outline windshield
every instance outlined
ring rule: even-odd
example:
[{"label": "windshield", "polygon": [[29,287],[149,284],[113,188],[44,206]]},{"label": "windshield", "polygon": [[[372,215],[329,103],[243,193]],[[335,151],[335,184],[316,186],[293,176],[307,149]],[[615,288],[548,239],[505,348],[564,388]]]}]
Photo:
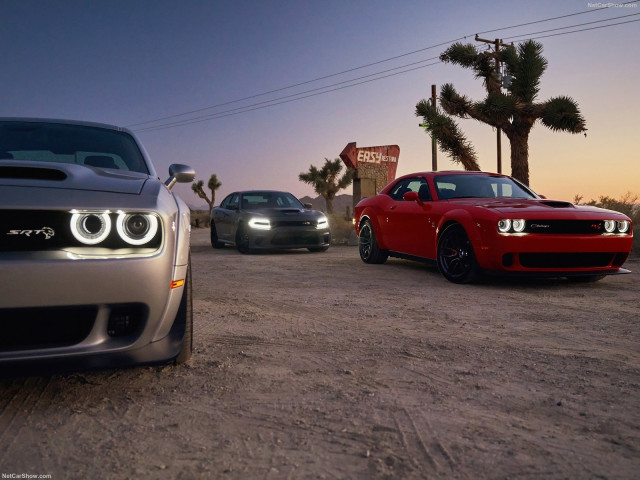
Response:
[{"label": "windshield", "polygon": [[248,192],[243,194],[242,199],[242,210],[252,210],[268,208],[290,208],[303,209],[304,207],[300,201],[296,197],[289,193],[285,192],[265,192]]},{"label": "windshield", "polygon": [[529,190],[523,185],[508,177],[498,176],[474,175],[443,175],[434,177],[434,181],[439,200],[461,198],[538,198],[536,194]]},{"label": "windshield", "polygon": [[132,171],[150,174],[140,149],[132,136],[127,133],[109,129],[89,126],[40,122],[1,121],[0,125],[0,161],[7,159],[80,164],[95,167]]}]

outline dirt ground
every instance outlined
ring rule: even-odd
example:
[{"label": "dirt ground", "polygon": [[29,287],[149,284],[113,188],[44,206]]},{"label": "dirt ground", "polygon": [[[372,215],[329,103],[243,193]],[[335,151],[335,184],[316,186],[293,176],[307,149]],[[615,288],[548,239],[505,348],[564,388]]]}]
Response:
[{"label": "dirt ground", "polygon": [[574,284],[563,280],[528,282],[494,281],[468,286],[452,285],[430,266],[392,259],[383,265],[362,264],[355,247],[331,247],[327,253],[294,252],[246,256],[232,249],[212,250],[208,243],[208,230],[194,230],[192,242],[195,322],[195,354],[190,364],[0,380],[0,474],[50,475],[55,479],[183,479],[206,478],[235,479],[476,479],[590,479],[638,478],[640,467],[640,300],[638,285],[640,257],[634,256],[625,266],[638,273],[610,277],[593,284]]}]

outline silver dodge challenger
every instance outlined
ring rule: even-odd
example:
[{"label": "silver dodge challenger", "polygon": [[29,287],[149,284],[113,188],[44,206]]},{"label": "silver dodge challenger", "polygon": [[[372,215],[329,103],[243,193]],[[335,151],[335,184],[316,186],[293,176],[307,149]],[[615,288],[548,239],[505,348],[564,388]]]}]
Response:
[{"label": "silver dodge challenger", "polygon": [[189,166],[172,164],[166,182],[159,180],[143,147],[131,132],[123,128],[93,123],[38,119],[0,118],[0,375],[23,366],[70,364],[86,368],[107,367],[189,360],[192,349],[192,326],[190,256],[190,214],[188,206],[170,191],[176,182],[191,182],[196,174]]}]

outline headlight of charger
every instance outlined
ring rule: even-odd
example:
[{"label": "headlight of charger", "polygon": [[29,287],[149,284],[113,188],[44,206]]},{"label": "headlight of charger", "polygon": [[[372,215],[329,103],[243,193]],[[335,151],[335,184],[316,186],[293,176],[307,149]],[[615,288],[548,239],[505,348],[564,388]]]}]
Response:
[{"label": "headlight of charger", "polygon": [[271,227],[270,220],[266,218],[254,217],[249,220],[248,224],[250,228],[261,230],[270,230]]}]

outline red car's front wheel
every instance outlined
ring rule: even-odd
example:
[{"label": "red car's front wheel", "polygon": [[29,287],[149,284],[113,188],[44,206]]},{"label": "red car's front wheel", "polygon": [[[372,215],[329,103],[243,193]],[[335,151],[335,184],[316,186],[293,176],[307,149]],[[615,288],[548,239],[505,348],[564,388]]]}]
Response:
[{"label": "red car's front wheel", "polygon": [[447,280],[456,283],[469,283],[474,281],[479,276],[479,270],[471,242],[468,237],[463,227],[459,224],[451,224],[443,231],[438,240],[437,259],[438,268]]},{"label": "red car's front wheel", "polygon": [[370,220],[365,220],[360,228],[359,243],[359,251],[361,259],[366,263],[375,264],[380,264],[385,262],[388,257],[388,253],[386,250],[380,249],[377,243],[374,230]]}]

